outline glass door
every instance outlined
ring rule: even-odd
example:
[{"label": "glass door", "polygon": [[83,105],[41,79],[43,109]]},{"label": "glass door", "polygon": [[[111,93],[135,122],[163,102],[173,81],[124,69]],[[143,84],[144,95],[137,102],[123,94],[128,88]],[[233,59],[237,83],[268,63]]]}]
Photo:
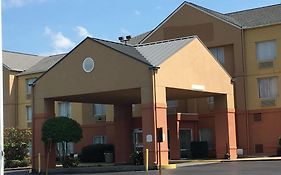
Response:
[{"label": "glass door", "polygon": [[180,141],[180,150],[181,158],[184,159],[191,158],[191,149],[192,133],[192,129],[180,129],[179,133]]}]

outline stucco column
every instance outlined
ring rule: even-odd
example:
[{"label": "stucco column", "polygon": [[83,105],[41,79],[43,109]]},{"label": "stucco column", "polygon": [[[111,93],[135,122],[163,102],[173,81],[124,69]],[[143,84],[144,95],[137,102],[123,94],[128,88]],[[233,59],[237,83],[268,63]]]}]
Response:
[{"label": "stucco column", "polygon": [[[143,140],[143,148],[149,150],[149,166],[154,166],[154,164],[158,162],[158,165],[161,162],[162,165],[168,165],[168,152],[167,129],[167,118],[166,107],[167,109],[166,102],[166,91],[165,87],[157,87],[156,92],[156,100],[154,100],[153,95],[153,91],[152,87],[143,87],[141,90],[142,112],[142,118]],[[163,127],[163,131],[164,141],[160,145],[161,149],[160,154],[161,152],[161,160],[159,159],[158,148],[156,133],[156,128],[160,128]]]},{"label": "stucco column", "polygon": [[174,116],[169,116],[168,119],[168,123],[170,135],[170,159],[175,160],[179,160],[180,158],[180,148],[179,131],[179,126],[178,115]]},{"label": "stucco column", "polygon": [[237,151],[236,136],[235,115],[235,111],[233,107],[233,95],[227,94],[229,95],[223,95],[215,96],[215,127],[216,149],[216,157],[219,158],[224,158],[226,153],[229,153],[230,157],[230,159],[236,159],[237,157]]},{"label": "stucco column", "polygon": [[132,140],[132,106],[131,104],[125,105],[115,104],[114,107],[114,113],[115,133],[115,139],[114,144],[115,142],[115,162],[118,163],[128,163],[130,159],[130,153],[131,155],[133,149],[132,148],[133,143]]},{"label": "stucco column", "polygon": [[[33,109],[32,130],[32,169],[36,171],[38,171],[39,167],[39,152],[40,154],[40,163],[41,161],[40,167],[43,172],[46,170],[47,160],[47,154],[49,150],[47,148],[41,139],[41,128],[45,121],[51,117],[55,117],[54,105],[54,101],[50,100],[38,99],[34,99],[33,102]],[[56,166],[56,149],[55,145],[51,145],[51,151],[49,155],[49,168],[55,168]]]}]

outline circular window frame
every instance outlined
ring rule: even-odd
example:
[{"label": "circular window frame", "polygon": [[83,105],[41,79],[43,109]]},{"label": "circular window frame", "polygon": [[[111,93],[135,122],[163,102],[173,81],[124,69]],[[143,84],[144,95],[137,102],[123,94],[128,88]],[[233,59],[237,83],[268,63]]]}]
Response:
[{"label": "circular window frame", "polygon": [[[87,73],[89,73],[93,71],[95,66],[95,64],[94,60],[90,57],[86,57],[83,61],[82,66],[83,70]],[[92,65],[87,65],[87,64],[91,64]],[[92,67],[89,67],[90,66]]]}]

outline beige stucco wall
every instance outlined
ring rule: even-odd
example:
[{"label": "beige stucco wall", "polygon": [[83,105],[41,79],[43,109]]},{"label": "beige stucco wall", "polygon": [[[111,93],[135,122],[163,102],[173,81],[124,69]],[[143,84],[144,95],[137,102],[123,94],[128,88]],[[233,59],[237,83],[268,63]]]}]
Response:
[{"label": "beige stucco wall", "polygon": [[4,127],[15,127],[16,123],[16,96],[17,80],[16,76],[15,76],[17,72],[14,72],[9,70],[5,67],[3,67],[3,97],[4,95],[3,101],[4,123]]},{"label": "beige stucco wall", "polygon": [[231,78],[226,72],[221,65],[217,62],[206,48],[202,44],[198,39],[194,39],[193,41],[176,53],[170,58],[161,64],[156,77],[157,85],[159,88],[163,87],[167,87],[180,89],[193,90],[192,85],[199,85],[204,86],[204,90],[202,91],[221,94],[229,94],[228,108],[234,109],[233,92],[233,86],[231,83]]},{"label": "beige stucco wall", "polygon": [[193,7],[187,4],[181,8],[174,14],[144,41],[146,43],[155,41],[181,37],[193,35],[198,35],[199,37],[204,43],[208,48],[217,47],[224,47],[225,57],[225,62],[223,65],[227,71],[232,77],[236,77],[235,86],[236,105],[236,109],[238,110],[244,111],[245,107],[244,88],[243,73],[242,48],[241,32],[240,28],[238,28],[230,24]]},{"label": "beige stucco wall", "polygon": [[26,106],[32,106],[32,96],[27,96],[26,91],[26,80],[32,78],[38,78],[41,74],[39,73],[37,74],[33,74],[17,76],[18,80],[18,95],[17,99],[18,107],[17,105],[18,114],[18,118],[17,127],[21,128],[25,128],[29,127],[27,125]]},{"label": "beige stucco wall", "polygon": [[[280,76],[281,66],[281,25],[273,25],[271,26],[263,27],[252,29],[245,30],[245,50],[247,70],[247,95],[248,107],[250,110],[255,109],[259,109],[281,107],[280,90],[281,80]],[[276,106],[266,107],[261,107],[260,103],[260,99],[258,97],[259,93],[258,90],[258,78],[265,77],[270,77],[275,76],[279,77],[278,81],[279,85],[279,95],[276,101]],[[273,63],[273,67],[271,68],[260,69],[256,57],[256,42],[264,41],[269,40],[276,40],[277,48],[277,56]]]}]

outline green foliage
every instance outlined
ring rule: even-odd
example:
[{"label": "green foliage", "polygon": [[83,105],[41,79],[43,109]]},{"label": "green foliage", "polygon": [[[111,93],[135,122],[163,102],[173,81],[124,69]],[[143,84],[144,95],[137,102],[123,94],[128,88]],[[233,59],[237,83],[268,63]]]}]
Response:
[{"label": "green foliage", "polygon": [[83,147],[81,152],[80,157],[81,162],[105,162],[105,158],[104,153],[110,153],[114,154],[114,145],[110,144],[92,144],[94,145],[90,145]]},{"label": "green foliage", "polygon": [[59,153],[60,161],[65,168],[72,167],[79,163],[74,159],[68,157],[67,153],[67,149],[64,149],[67,147],[67,143],[70,142],[76,143],[82,139],[83,135],[83,131],[79,123],[74,120],[70,118],[64,117],[53,117],[45,122],[42,127],[42,134],[41,138],[44,143],[49,147],[48,149],[49,149],[51,144],[58,144],[62,145],[63,151],[62,149],[62,154]]},{"label": "green foliage", "polygon": [[5,160],[5,168],[11,168],[24,167],[28,167],[26,166],[30,165],[31,162],[29,158],[26,158],[22,160]]},{"label": "green foliage", "polygon": [[4,147],[5,157],[6,161],[15,160],[22,161],[28,158],[28,154],[29,150],[28,151],[29,145],[29,144],[31,141],[31,136],[32,134],[30,129],[20,129],[10,128],[6,128],[4,131]]},{"label": "green foliage", "polygon": [[79,123],[78,123],[74,120],[70,118],[64,117],[55,117],[48,120],[43,124],[42,129],[42,141],[47,144],[51,142],[52,143],[68,142],[72,142],[76,143],[81,140],[82,136],[83,138],[82,132],[83,132],[81,127]]}]

